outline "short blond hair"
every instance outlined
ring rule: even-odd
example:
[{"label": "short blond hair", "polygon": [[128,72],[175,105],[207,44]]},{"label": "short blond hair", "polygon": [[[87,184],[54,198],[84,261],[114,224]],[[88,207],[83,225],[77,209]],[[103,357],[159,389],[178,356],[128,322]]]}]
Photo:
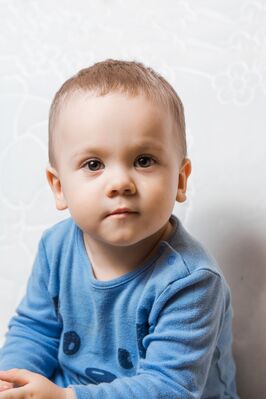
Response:
[{"label": "short blond hair", "polygon": [[77,91],[91,91],[98,96],[103,96],[111,92],[121,92],[133,97],[139,94],[145,94],[148,99],[164,105],[170,110],[176,123],[178,139],[180,147],[179,152],[183,161],[187,154],[186,135],[184,109],[182,102],[173,87],[159,74],[152,69],[139,62],[110,59],[106,59],[91,66],[80,70],[77,74],[66,80],[57,92],[54,97],[50,108],[48,130],[49,128],[49,161],[52,166],[55,165],[54,140],[54,132],[57,119],[63,102],[73,93]]}]

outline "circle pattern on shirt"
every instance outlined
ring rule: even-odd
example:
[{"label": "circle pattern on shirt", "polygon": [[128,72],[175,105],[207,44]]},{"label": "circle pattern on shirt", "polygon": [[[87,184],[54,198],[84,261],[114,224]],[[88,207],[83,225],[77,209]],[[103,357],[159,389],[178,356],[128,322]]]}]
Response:
[{"label": "circle pattern on shirt", "polygon": [[63,320],[62,316],[60,312],[60,300],[58,295],[52,298],[53,300],[54,307],[57,318],[60,323],[63,324]]},{"label": "circle pattern on shirt", "polygon": [[168,257],[167,261],[169,265],[173,265],[174,264],[176,259],[176,255],[172,255],[168,256]]},{"label": "circle pattern on shirt", "polygon": [[67,355],[72,355],[78,352],[78,349],[79,351],[81,341],[79,335],[74,331],[69,331],[64,334],[63,345],[63,352]]},{"label": "circle pattern on shirt", "polygon": [[120,366],[124,368],[125,369],[129,369],[133,368],[133,363],[132,363],[130,354],[127,350],[122,348],[118,348],[118,359]]},{"label": "circle pattern on shirt", "polygon": [[113,380],[117,378],[114,374],[102,369],[96,368],[87,368],[85,371],[86,376],[87,376],[91,383],[96,384],[98,384],[104,382],[109,383],[113,381]]}]

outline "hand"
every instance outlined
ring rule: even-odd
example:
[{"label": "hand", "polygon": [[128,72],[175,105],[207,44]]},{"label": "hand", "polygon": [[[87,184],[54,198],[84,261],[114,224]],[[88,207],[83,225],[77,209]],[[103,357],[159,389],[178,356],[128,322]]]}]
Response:
[{"label": "hand", "polygon": [[5,381],[0,380],[0,392],[2,392],[6,390],[14,387],[14,384],[10,383],[9,383]]},{"label": "hand", "polygon": [[[0,387],[0,399],[26,399],[30,398],[35,399],[75,399],[74,391],[70,388],[61,388],[52,382],[48,379],[39,374],[31,372],[27,370],[21,369],[12,369],[7,371],[0,371],[0,378],[4,383],[6,385],[12,384],[11,388],[7,388],[5,391],[1,391]],[[16,388],[12,388],[12,386],[16,386]]]}]

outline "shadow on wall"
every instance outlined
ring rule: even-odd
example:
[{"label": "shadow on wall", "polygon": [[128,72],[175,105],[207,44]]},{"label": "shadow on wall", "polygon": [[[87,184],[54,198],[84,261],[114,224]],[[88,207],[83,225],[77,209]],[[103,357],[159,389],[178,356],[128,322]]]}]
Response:
[{"label": "shadow on wall", "polygon": [[[231,287],[232,291],[233,304],[235,317],[234,322],[234,350],[237,366],[237,378],[239,394],[242,399],[260,399],[264,397],[266,393],[266,381],[265,377],[266,363],[266,269],[266,254],[265,247],[266,243],[261,236],[247,230],[242,229],[236,241],[232,240],[230,245],[224,252],[224,265],[223,269]],[[228,265],[232,266],[231,270]]]},{"label": "shadow on wall", "polygon": [[266,397],[266,380],[265,376],[266,364],[266,241],[265,237],[266,225],[266,219],[255,217],[253,209],[253,217],[246,208],[242,214],[241,210],[232,212],[233,206],[229,210],[224,208],[219,211],[217,207],[212,213],[208,209],[208,214],[204,221],[205,226],[207,218],[209,234],[213,232],[208,244],[209,248],[211,239],[211,250],[218,262],[231,288],[234,316],[233,330],[234,334],[234,345],[233,349],[237,367],[237,380],[238,392],[241,399],[261,399]]}]

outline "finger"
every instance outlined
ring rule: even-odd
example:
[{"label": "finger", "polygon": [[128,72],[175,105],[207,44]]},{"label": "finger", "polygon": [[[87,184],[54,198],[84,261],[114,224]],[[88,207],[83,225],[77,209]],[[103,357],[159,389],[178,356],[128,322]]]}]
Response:
[{"label": "finger", "polygon": [[14,387],[14,384],[13,383],[9,383],[7,382],[1,381],[0,386],[0,392]]},{"label": "finger", "polygon": [[7,382],[2,380],[0,380],[0,389],[2,385],[3,386],[7,386],[11,387],[15,384]]},{"label": "finger", "polygon": [[29,396],[23,390],[23,388],[18,388],[16,389],[10,389],[3,392],[0,392],[0,399],[28,399]]},{"label": "finger", "polygon": [[14,383],[18,385],[24,385],[28,383],[30,379],[32,373],[27,370],[21,369],[11,369],[7,371],[0,371],[0,379],[6,381],[4,382]]},{"label": "finger", "polygon": [[14,386],[3,385],[1,386],[0,387],[0,392],[2,392],[6,390],[10,389]]}]

